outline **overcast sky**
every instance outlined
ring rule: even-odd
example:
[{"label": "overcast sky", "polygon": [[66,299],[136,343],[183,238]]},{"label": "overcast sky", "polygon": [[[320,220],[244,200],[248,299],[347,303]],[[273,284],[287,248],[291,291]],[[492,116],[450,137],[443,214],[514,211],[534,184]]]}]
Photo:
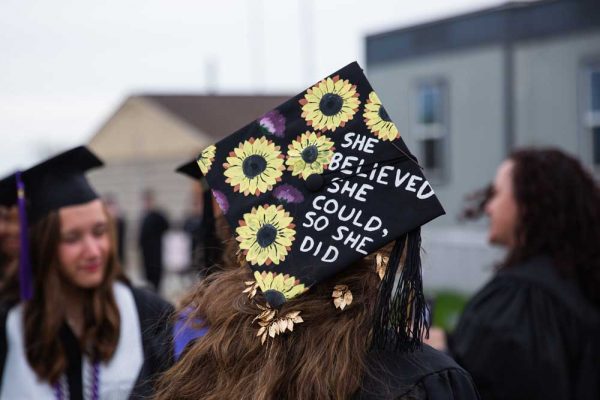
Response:
[{"label": "overcast sky", "polygon": [[364,39],[366,35],[501,4],[499,0],[421,0],[417,1],[397,0],[197,0],[108,0],[96,1],[74,0],[1,0],[0,5],[0,134],[3,140],[0,149],[0,175],[31,165],[49,152],[61,150],[86,142],[128,95],[143,93],[204,93],[209,90],[219,93],[295,93],[353,60],[358,60],[364,66]]}]

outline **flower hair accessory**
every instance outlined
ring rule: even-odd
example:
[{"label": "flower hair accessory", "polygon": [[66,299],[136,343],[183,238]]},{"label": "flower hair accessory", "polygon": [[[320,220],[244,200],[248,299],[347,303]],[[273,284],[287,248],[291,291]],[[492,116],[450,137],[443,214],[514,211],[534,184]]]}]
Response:
[{"label": "flower hair accessory", "polygon": [[336,285],[332,294],[332,296],[335,307],[341,310],[344,310],[344,308],[352,303],[353,299],[352,294],[347,285]]},{"label": "flower hair accessory", "polygon": [[376,253],[376,272],[381,280],[383,280],[386,272],[387,266],[389,261],[389,257],[385,256],[380,253]]},{"label": "flower hair accessory", "polygon": [[260,337],[263,346],[268,336],[275,339],[275,337],[288,331],[293,332],[294,324],[298,324],[304,322],[300,315],[301,311],[291,311],[282,316],[278,316],[278,310],[272,309],[269,305],[263,306],[257,304],[257,306],[262,312],[252,320],[253,324],[256,320],[260,326],[256,336]]}]

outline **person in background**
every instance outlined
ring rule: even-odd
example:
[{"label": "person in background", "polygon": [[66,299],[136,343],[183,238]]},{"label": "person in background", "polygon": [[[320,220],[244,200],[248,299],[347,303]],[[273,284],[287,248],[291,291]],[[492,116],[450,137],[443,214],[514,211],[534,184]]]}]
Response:
[{"label": "person in background", "polygon": [[454,332],[448,337],[439,330],[431,329],[430,345],[446,350],[471,373],[484,399],[545,399],[600,399],[600,256],[600,188],[593,178],[576,159],[556,149],[523,149],[514,152],[499,167],[491,190],[482,191],[486,196],[481,204],[489,218],[489,242],[507,248],[507,255],[493,279],[470,300]]},{"label": "person in background", "polygon": [[117,253],[121,266],[125,266],[126,258],[125,260],[126,250],[126,224],[125,219],[122,214],[117,201],[113,194],[107,194],[104,198],[104,200],[107,210],[114,221],[116,230]]},{"label": "person in background", "polygon": [[220,209],[215,203],[212,193],[201,173],[195,159],[178,167],[175,171],[190,177],[195,181],[197,189],[193,193],[193,211],[184,222],[184,229],[192,239],[192,258],[193,268],[198,270],[202,278],[217,270],[222,266],[224,253],[224,241],[230,237],[228,230]]},{"label": "person in background", "polygon": [[10,207],[0,206],[0,304],[10,305],[19,299],[18,284],[18,261],[20,246],[20,233],[17,209],[16,207]]},{"label": "person in background", "polygon": [[141,250],[142,262],[147,279],[158,293],[160,286],[163,269],[163,249],[162,240],[164,235],[169,228],[169,223],[163,212],[156,208],[154,192],[151,190],[144,190],[143,197],[144,213],[141,220],[139,235],[139,245]]},{"label": "person in background", "polygon": [[0,203],[7,205],[18,204],[21,232],[20,273],[20,302],[0,318],[0,399],[82,400],[146,398],[152,394],[155,377],[172,362],[169,317],[173,307],[150,291],[133,288],[122,274],[116,254],[113,230],[107,210],[85,177],[85,171],[101,166],[102,162],[85,147],[77,147],[49,159],[25,171],[7,177],[0,182]]}]

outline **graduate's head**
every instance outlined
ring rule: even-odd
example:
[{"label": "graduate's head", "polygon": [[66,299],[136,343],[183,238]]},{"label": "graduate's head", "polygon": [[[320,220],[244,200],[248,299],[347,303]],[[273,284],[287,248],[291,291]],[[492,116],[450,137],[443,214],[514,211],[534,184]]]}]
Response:
[{"label": "graduate's head", "polygon": [[[505,178],[512,199],[504,208],[506,218],[514,218],[512,236],[508,259],[509,263],[517,262],[538,254],[545,254],[550,256],[559,264],[566,268],[581,268],[598,270],[600,260],[600,189],[593,177],[578,160],[562,151],[555,149],[523,149],[514,152],[500,167],[497,178]],[[488,209],[493,209],[494,203],[502,193],[495,193],[488,205]]]},{"label": "graduate's head", "polygon": [[102,161],[85,147],[77,147],[55,156],[29,169],[10,176],[0,181],[0,202],[11,205],[17,203],[19,210],[19,219],[22,228],[19,279],[21,286],[21,298],[26,301],[24,322],[27,359],[39,378],[54,383],[66,369],[66,355],[58,337],[66,319],[66,310],[74,300],[79,303],[75,309],[82,309],[82,323],[81,345],[85,353],[94,354],[104,361],[110,359],[118,343],[119,315],[111,288],[112,283],[120,271],[113,244],[112,228],[106,209],[93,188],[85,177],[85,171],[102,166]]},{"label": "graduate's head", "polygon": [[[237,242],[240,268],[214,275],[214,282],[197,293],[198,311],[211,328],[196,351],[186,359],[190,366],[201,358],[206,371],[217,365],[239,364],[232,375],[217,372],[208,381],[221,382],[212,394],[216,398],[233,389],[242,398],[247,388],[259,385],[250,397],[349,398],[359,383],[367,348],[409,350],[418,348],[425,328],[425,305],[420,268],[420,226],[445,213],[416,160],[408,149],[377,95],[356,63],[352,63],[287,101],[201,152],[190,175],[204,176]],[[216,349],[219,342],[232,351],[228,355]],[[405,250],[407,258],[400,268],[400,258]],[[389,259],[384,263],[382,252],[385,247]],[[174,398],[186,397],[179,390]]]},{"label": "graduate's head", "polygon": [[103,165],[101,160],[85,147],[77,147],[55,156],[25,171],[11,175],[0,182],[0,199],[4,204],[13,205],[18,204],[21,224],[26,226],[25,238],[27,239],[20,262],[22,266],[21,281],[24,291],[31,290],[31,281],[35,282],[36,289],[43,291],[47,290],[49,275],[57,275],[61,282],[81,288],[94,288],[101,284],[107,275],[107,265],[110,264],[110,270],[115,269],[109,217],[97,194],[84,175],[86,171]]}]

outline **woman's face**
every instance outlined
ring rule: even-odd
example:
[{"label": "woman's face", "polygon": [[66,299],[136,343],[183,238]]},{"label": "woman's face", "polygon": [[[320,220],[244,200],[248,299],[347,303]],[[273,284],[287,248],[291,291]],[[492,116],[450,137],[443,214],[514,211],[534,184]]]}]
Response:
[{"label": "woman's face", "polygon": [[110,244],[108,220],[102,202],[98,199],[82,205],[64,207],[59,210],[60,223],[61,227],[58,255],[61,273],[71,284],[81,288],[94,288],[100,285],[103,281],[110,249]]},{"label": "woman's face", "polygon": [[517,204],[513,192],[513,186],[512,173],[515,163],[511,160],[506,160],[498,168],[493,185],[492,195],[486,205],[485,211],[490,220],[488,239],[491,243],[509,247],[514,246],[518,215]]}]

